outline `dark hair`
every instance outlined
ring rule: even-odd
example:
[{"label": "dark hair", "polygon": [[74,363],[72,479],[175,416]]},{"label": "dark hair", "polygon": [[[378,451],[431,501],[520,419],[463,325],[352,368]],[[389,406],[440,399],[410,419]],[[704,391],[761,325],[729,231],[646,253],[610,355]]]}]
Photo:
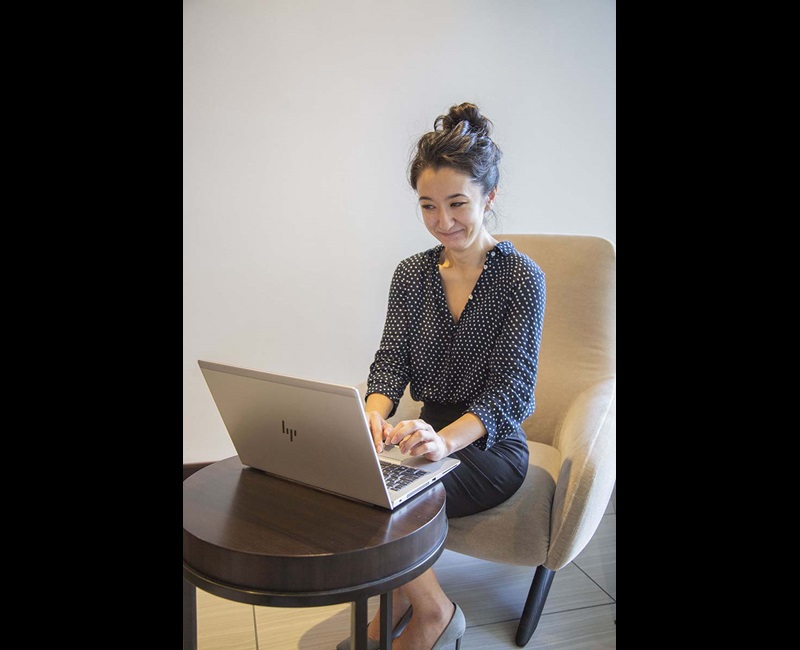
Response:
[{"label": "dark hair", "polygon": [[408,173],[411,186],[416,190],[419,175],[427,168],[439,169],[445,166],[465,174],[480,185],[485,195],[498,186],[499,178],[499,170],[498,165],[503,153],[490,137],[493,125],[489,119],[481,115],[479,108],[474,104],[465,102],[451,107],[447,115],[439,115],[434,122],[434,130],[423,135],[418,141],[415,153],[409,165]]}]

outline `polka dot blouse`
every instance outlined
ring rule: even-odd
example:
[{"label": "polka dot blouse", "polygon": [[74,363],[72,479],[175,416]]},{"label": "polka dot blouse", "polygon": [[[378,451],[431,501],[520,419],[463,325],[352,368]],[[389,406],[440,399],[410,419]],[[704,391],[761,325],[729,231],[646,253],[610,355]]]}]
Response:
[{"label": "polka dot blouse", "polygon": [[516,250],[509,241],[501,241],[488,253],[483,270],[457,323],[449,312],[438,266],[442,245],[409,257],[397,266],[390,285],[387,314],[380,346],[371,365],[366,394],[381,393],[394,401],[393,415],[408,383],[412,398],[419,401],[447,404],[465,403],[467,411],[480,418],[488,433],[472,444],[483,450],[516,431],[523,420],[533,413],[535,406],[534,395],[546,294],[544,272],[532,259]]}]

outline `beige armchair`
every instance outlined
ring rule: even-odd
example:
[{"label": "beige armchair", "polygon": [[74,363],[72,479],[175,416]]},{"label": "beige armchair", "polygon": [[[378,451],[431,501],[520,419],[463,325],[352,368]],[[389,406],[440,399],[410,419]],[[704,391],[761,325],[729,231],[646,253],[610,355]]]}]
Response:
[{"label": "beige armchair", "polygon": [[[527,644],[535,631],[556,572],[571,562],[590,541],[604,514],[616,481],[616,430],[615,426],[616,350],[615,312],[616,308],[616,253],[611,241],[593,236],[542,234],[495,235],[508,240],[538,263],[546,275],[546,304],[536,389],[536,412],[523,424],[530,450],[529,470],[521,489],[507,501],[494,508],[475,515],[450,520],[446,549],[493,562],[536,567],[529,594],[522,610],[515,640],[520,648]],[[420,405],[413,402],[407,392],[391,421],[418,418]]]}]

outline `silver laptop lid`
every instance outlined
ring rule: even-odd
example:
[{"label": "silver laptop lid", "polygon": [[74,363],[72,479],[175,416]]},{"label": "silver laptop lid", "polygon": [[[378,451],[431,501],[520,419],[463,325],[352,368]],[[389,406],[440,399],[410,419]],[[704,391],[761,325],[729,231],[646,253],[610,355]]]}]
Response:
[{"label": "silver laptop lid", "polygon": [[198,361],[213,398],[239,457],[242,463],[269,473],[321,489],[390,508],[391,503],[381,472],[357,388],[204,361]]},{"label": "silver laptop lid", "polygon": [[[435,462],[401,454],[396,447],[377,454],[370,434],[361,396],[355,387],[340,385],[198,360],[200,367],[241,462],[262,471],[353,499],[392,509],[423,490],[460,464],[458,459],[448,457]],[[380,467],[380,460],[424,470],[424,476],[403,488],[387,490]]]}]

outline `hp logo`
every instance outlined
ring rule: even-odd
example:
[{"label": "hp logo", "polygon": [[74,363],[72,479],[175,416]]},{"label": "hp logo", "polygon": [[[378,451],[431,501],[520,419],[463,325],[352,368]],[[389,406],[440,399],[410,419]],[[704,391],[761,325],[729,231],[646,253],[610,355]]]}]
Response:
[{"label": "hp logo", "polygon": [[290,429],[286,427],[285,423],[286,422],[282,420],[282,432],[285,434],[289,435],[290,442],[293,442],[294,438],[297,434],[297,433],[296,429]]}]

